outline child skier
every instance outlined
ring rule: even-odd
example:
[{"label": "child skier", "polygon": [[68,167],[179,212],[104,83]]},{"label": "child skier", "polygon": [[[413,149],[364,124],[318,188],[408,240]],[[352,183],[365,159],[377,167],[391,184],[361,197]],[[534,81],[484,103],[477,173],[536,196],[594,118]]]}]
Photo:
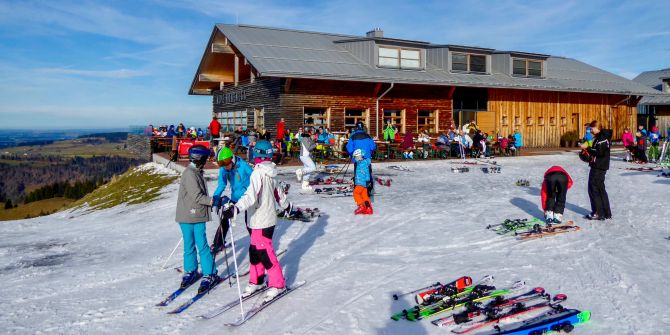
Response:
[{"label": "child skier", "polygon": [[187,287],[196,282],[202,276],[198,272],[198,260],[196,254],[196,246],[200,259],[200,264],[204,278],[201,282],[198,293],[206,292],[220,281],[216,270],[214,261],[207,242],[206,231],[206,222],[210,220],[210,209],[213,199],[207,195],[207,189],[203,174],[203,169],[210,155],[210,150],[201,145],[195,145],[188,150],[190,163],[181,176],[176,213],[176,220],[179,224],[183,236],[184,246],[184,269],[185,273],[182,279],[181,287]]},{"label": "child skier", "polygon": [[358,207],[354,212],[355,215],[362,214],[369,215],[373,214],[373,211],[368,193],[367,186],[371,182],[370,167],[371,162],[370,158],[366,158],[362,149],[356,149],[353,153],[353,157],[356,161],[355,170],[355,186],[353,194],[354,199]]},{"label": "child skier", "polygon": [[268,288],[264,301],[270,301],[285,290],[285,282],[281,266],[277,258],[273,247],[272,238],[277,220],[276,203],[287,213],[291,212],[292,204],[287,201],[285,192],[279,186],[275,178],[277,173],[275,164],[271,162],[273,151],[272,145],[267,140],[259,140],[254,147],[254,159],[256,164],[250,178],[249,186],[237,203],[225,209],[223,214],[224,218],[232,218],[234,213],[249,211],[249,219],[247,225],[250,235],[250,245],[249,249],[250,265],[249,283],[241,296],[246,297],[262,288],[266,272],[268,279],[267,284]]},{"label": "child skier", "polygon": [[646,155],[647,143],[646,138],[641,131],[637,131],[639,132],[636,132],[636,144],[635,157],[637,161],[637,163],[644,164],[648,163],[648,160]]},{"label": "child skier", "polygon": [[[236,204],[249,186],[249,179],[252,172],[251,166],[239,156],[234,156],[230,148],[224,147],[219,152],[217,158],[217,163],[219,166],[218,186],[213,195],[213,205],[215,212],[219,212],[223,205],[231,201]],[[219,227],[214,238],[211,248],[213,256],[214,256],[223,249],[225,240],[229,227],[229,223],[227,219],[221,218]],[[231,195],[229,199],[227,196],[220,197],[228,184],[231,189]]]},{"label": "child skier", "polygon": [[301,149],[300,152],[300,159],[303,164],[303,168],[296,170],[296,176],[299,182],[302,181],[302,190],[311,190],[309,183],[310,174],[316,170],[315,164],[310,156],[311,152],[317,147],[311,137],[311,130],[307,130],[302,133],[299,139]]},{"label": "child skier", "polygon": [[545,212],[545,219],[546,223],[562,223],[563,219],[563,214],[565,206],[567,191],[572,186],[573,182],[569,174],[560,166],[553,166],[545,172],[541,190],[542,207]]},{"label": "child skier", "polygon": [[661,134],[657,126],[653,126],[650,131],[649,134],[649,141],[650,145],[649,150],[649,159],[654,163],[658,161],[660,153],[659,146]]}]

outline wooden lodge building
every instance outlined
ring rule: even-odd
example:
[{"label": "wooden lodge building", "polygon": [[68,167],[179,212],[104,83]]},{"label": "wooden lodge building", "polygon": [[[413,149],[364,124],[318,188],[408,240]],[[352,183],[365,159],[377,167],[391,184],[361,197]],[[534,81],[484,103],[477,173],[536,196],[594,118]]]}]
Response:
[{"label": "wooden lodge building", "polygon": [[643,125],[648,129],[655,125],[660,129],[662,134],[667,135],[666,131],[670,128],[670,68],[660,70],[643,72],[635,78],[633,80],[659,91],[660,95],[654,96],[646,96],[638,103],[638,124]]},{"label": "wooden lodge building", "polygon": [[335,132],[352,126],[360,120],[366,124],[371,135],[381,137],[385,122],[389,119],[398,126],[401,133],[425,129],[434,134],[459,125],[466,120],[475,120],[482,130],[492,135],[508,135],[519,129],[524,137],[524,145],[534,147],[559,146],[561,134],[575,130],[583,137],[585,123],[597,119],[614,130],[614,138],[620,138],[624,127],[635,127],[637,113],[636,106],[642,97],[659,93],[645,85],[623,78],[573,59],[518,51],[500,51],[487,48],[437,44],[384,37],[381,30],[375,29],[362,36],[353,36],[244,25],[217,24],[213,30],[189,91],[193,95],[212,95],[213,111],[224,127],[230,129],[238,125],[251,128],[265,128],[273,134],[280,118],[285,118],[287,129],[294,131],[302,125],[326,126]]}]

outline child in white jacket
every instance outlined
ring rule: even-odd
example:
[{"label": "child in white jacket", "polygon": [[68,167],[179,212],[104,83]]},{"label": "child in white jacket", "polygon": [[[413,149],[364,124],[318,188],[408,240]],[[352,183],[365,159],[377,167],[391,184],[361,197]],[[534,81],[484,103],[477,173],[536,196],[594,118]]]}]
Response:
[{"label": "child in white jacket", "polygon": [[249,283],[243,294],[244,298],[263,288],[264,278],[267,272],[269,290],[266,294],[265,301],[270,301],[285,290],[285,280],[272,243],[272,238],[277,220],[276,204],[290,213],[291,209],[291,203],[287,201],[285,193],[276,180],[277,173],[275,164],[271,162],[273,150],[272,146],[266,139],[257,142],[254,148],[254,159],[256,164],[250,178],[250,183],[246,191],[236,204],[225,211],[223,216],[229,218],[233,216],[233,211],[240,212],[248,211],[249,218],[247,227],[251,236],[249,249],[250,265]]}]

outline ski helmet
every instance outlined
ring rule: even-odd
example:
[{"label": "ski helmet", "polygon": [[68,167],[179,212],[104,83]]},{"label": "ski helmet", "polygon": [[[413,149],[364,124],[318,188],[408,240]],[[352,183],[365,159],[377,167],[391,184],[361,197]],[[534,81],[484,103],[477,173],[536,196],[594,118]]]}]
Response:
[{"label": "ski helmet", "polygon": [[196,145],[188,149],[188,154],[189,160],[195,164],[198,167],[204,166],[208,159],[210,155],[210,150],[202,145]]},{"label": "ski helmet", "polygon": [[223,147],[219,152],[217,157],[217,161],[223,161],[227,159],[231,159],[233,157],[233,153],[231,149],[227,147]]},{"label": "ski helmet", "polygon": [[269,141],[265,140],[261,140],[257,142],[256,143],[253,149],[254,153],[254,157],[257,157],[270,158],[273,156],[274,150],[272,146]]},{"label": "ski helmet", "polygon": [[363,157],[363,151],[361,149],[357,149],[353,152],[352,156],[356,158],[360,157]]},{"label": "ski helmet", "polygon": [[589,153],[587,149],[582,149],[582,150],[578,155],[581,160],[585,162],[590,163],[592,158],[590,153]]}]

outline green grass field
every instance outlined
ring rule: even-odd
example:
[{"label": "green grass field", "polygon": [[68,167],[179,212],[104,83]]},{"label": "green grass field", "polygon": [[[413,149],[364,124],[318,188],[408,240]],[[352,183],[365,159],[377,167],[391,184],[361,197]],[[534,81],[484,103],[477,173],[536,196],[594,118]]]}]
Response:
[{"label": "green grass field", "polygon": [[5,210],[3,206],[0,209],[0,221],[23,219],[27,217],[27,216],[34,217],[40,216],[40,214],[51,213],[67,208],[74,200],[59,197],[57,198],[48,199],[32,202],[28,204],[19,204],[19,206],[15,208]]},{"label": "green grass field", "polygon": [[132,153],[123,148],[124,143],[111,143],[91,144],[85,143],[78,139],[68,140],[55,142],[47,145],[25,146],[14,147],[3,149],[2,152],[7,152],[12,154],[25,155],[50,155],[66,157],[71,157],[78,156],[86,158],[94,156],[110,156],[135,157]]}]

